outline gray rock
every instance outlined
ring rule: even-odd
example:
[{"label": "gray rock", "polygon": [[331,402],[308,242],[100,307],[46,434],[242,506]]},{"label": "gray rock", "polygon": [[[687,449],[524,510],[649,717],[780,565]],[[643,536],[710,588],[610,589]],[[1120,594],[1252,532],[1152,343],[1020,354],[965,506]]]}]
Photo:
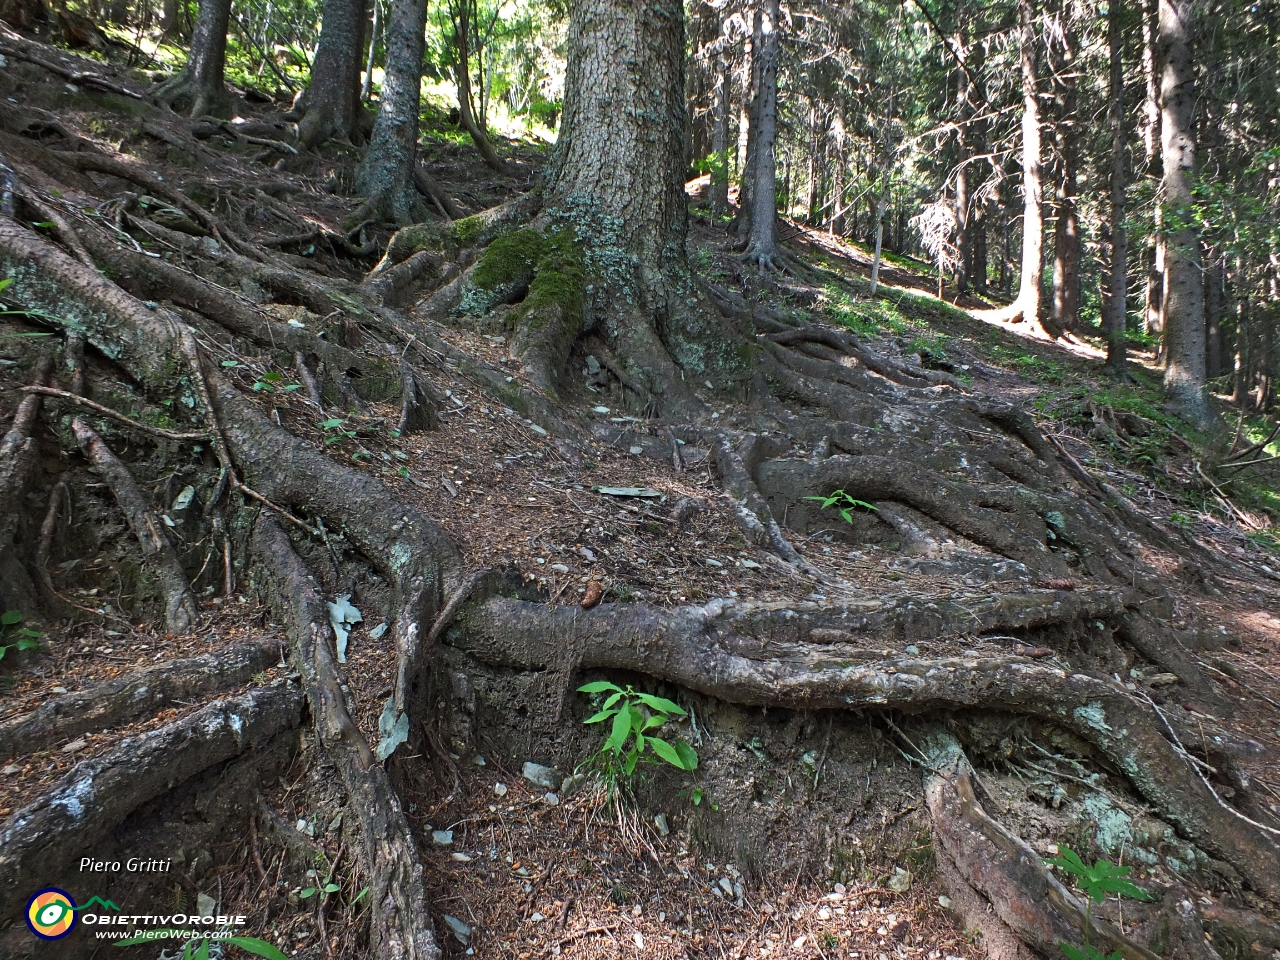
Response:
[{"label": "gray rock", "polygon": [[450,915],[445,915],[444,919],[456,939],[465,946],[468,944],[472,933],[472,928],[464,922]]},{"label": "gray rock", "polygon": [[890,890],[894,892],[903,893],[909,891],[911,887],[911,876],[907,871],[899,867],[895,869],[893,874],[889,879],[887,885]]},{"label": "gray rock", "polygon": [[548,790],[553,790],[560,784],[560,779],[552,768],[532,762],[524,762],[522,769],[522,774],[529,782]]},{"label": "gray rock", "polygon": [[494,784],[493,792],[496,796],[501,797],[506,795],[508,791],[507,786],[500,782]]},{"label": "gray rock", "polygon": [[670,834],[670,830],[667,819],[664,813],[658,813],[654,818],[654,823],[660,834],[664,837]]},{"label": "gray rock", "polygon": [[452,845],[453,841],[453,831],[449,830],[434,830],[432,833],[432,840],[436,845],[447,846]]}]

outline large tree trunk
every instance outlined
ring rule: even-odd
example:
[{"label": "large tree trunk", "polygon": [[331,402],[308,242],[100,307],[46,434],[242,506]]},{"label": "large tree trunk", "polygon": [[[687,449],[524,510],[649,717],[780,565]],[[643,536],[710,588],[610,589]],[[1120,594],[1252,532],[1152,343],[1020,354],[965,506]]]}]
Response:
[{"label": "large tree trunk", "polygon": [[1162,140],[1162,205],[1172,220],[1164,233],[1165,261],[1164,312],[1166,359],[1164,390],[1181,416],[1193,423],[1206,424],[1212,418],[1205,391],[1205,332],[1201,245],[1194,218],[1192,188],[1196,160],[1194,64],[1191,46],[1192,0],[1159,0],[1158,61],[1161,65],[1160,90]]},{"label": "large tree trunk", "polygon": [[360,120],[361,61],[364,49],[365,0],[325,0],[320,39],[311,74],[311,81],[299,103],[304,114],[298,125],[299,141],[310,148],[335,136],[359,145],[365,139]]},{"label": "large tree trunk", "polygon": [[751,207],[751,226],[745,258],[761,270],[776,266],[781,256],[777,236],[776,149],[778,119],[777,85],[780,54],[780,6],[778,0],[766,0],[758,99],[759,103],[755,161],[752,172]]},{"label": "large tree trunk", "polygon": [[426,0],[393,0],[386,37],[387,53],[386,71],[382,88],[381,105],[366,155],[357,172],[357,186],[369,201],[352,219],[362,220],[369,215],[389,216],[401,225],[411,222],[420,208],[413,176],[418,132],[421,76],[425,41]]},{"label": "large tree trunk", "polygon": [[230,16],[231,0],[202,0],[191,43],[191,50],[187,65],[179,75],[159,88],[154,97],[164,104],[189,108],[189,115],[195,117],[206,115],[223,116],[229,114],[231,99],[224,82],[225,74],[226,44]]},{"label": "large tree trunk", "polygon": [[1109,178],[1109,259],[1107,279],[1107,295],[1104,301],[1103,328],[1108,346],[1106,369],[1113,375],[1127,376],[1126,350],[1127,261],[1128,247],[1125,219],[1125,196],[1126,184],[1125,153],[1122,6],[1118,0],[1111,0],[1108,17],[1109,81],[1111,151]]},{"label": "large tree trunk", "polygon": [[1063,26],[1063,51],[1060,63],[1055,66],[1057,111],[1055,130],[1060,177],[1058,187],[1053,276],[1052,324],[1062,330],[1074,329],[1078,321],[1080,293],[1080,265],[1081,247],[1077,201],[1077,174],[1079,151],[1079,119],[1077,115],[1077,84],[1074,73],[1078,66],[1078,46],[1073,27],[1068,23]]},{"label": "large tree trunk", "polygon": [[759,0],[754,6],[752,32],[747,56],[749,67],[746,71],[746,86],[744,90],[744,108],[740,130],[740,146],[743,156],[740,172],[740,185],[738,201],[739,211],[735,226],[738,237],[747,238],[751,232],[752,196],[754,185],[754,172],[758,140],[760,89],[760,80],[763,58],[763,8],[767,0]]}]

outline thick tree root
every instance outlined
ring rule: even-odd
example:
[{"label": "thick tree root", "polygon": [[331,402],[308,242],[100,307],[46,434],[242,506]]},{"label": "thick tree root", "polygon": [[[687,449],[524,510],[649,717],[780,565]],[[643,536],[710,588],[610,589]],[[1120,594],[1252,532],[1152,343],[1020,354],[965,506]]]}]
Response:
[{"label": "thick tree root", "polygon": [[1040,856],[986,813],[976,795],[973,771],[958,742],[941,728],[934,727],[916,741],[924,752],[926,801],[934,824],[934,832],[949,862],[953,864],[966,883],[988,900],[1001,923],[1021,941],[1049,955],[1056,953],[1060,943],[1088,942],[1102,948],[1104,955],[1117,951],[1127,960],[1154,960],[1155,954],[1129,941],[1110,924],[1092,916],[1087,931],[1084,905],[1047,870]]},{"label": "thick tree root", "polygon": [[30,877],[57,875],[107,837],[134,811],[149,801],[165,796],[178,784],[218,764],[245,753],[300,725],[304,700],[296,686],[282,681],[232,699],[216,701],[158,730],[124,741],[103,757],[81,763],[34,802],[14,813],[0,828],[0,912],[13,917],[29,893]]},{"label": "thick tree root", "polygon": [[[950,599],[922,603],[920,599],[824,609],[803,605],[787,607],[714,601],[706,606],[668,611],[641,605],[624,608],[607,604],[588,612],[493,597],[466,614],[448,640],[488,663],[542,670],[556,662],[558,638],[571,637],[582,668],[631,669],[731,702],[802,709],[896,709],[911,713],[952,709],[994,709],[1025,713],[1058,723],[1095,746],[1151,804],[1205,850],[1230,863],[1259,893],[1280,904],[1280,833],[1254,823],[1226,804],[1211,788],[1183,746],[1166,738],[1174,733],[1154,707],[1111,682],[1015,658],[898,659],[847,644],[859,634],[874,637],[877,646],[913,637],[925,622],[939,633],[974,633],[1067,620],[1067,608],[1089,618],[1106,618],[1116,595],[1090,596],[1027,593],[965,603]],[[950,631],[936,629],[939,621],[954,623]]]},{"label": "thick tree root", "polygon": [[361,838],[361,857],[369,886],[373,908],[370,955],[383,960],[436,960],[440,955],[431,922],[423,869],[404,810],[383,766],[377,760],[352,720],[331,647],[332,636],[321,597],[291,543],[273,519],[263,516],[255,524],[252,547],[271,601],[279,616],[288,624],[295,662],[311,705],[321,749],[339,770]]},{"label": "thick tree root", "polygon": [[[0,503],[11,505],[20,503],[32,479],[37,458],[36,444],[31,434],[40,410],[41,396],[32,392],[26,396],[19,405],[12,423],[0,441]],[[21,518],[21,510],[7,508],[0,512],[0,604],[6,609],[34,607],[35,592],[14,548]],[[41,354],[34,373],[35,385],[44,385],[53,367],[52,353]]]},{"label": "thick tree root", "polygon": [[197,605],[187,578],[172,544],[164,532],[163,525],[138,488],[127,468],[120,462],[92,428],[78,418],[72,421],[72,430],[86,456],[106,481],[142,548],[143,555],[153,568],[165,599],[166,627],[172,633],[184,633],[194,626],[199,616]]},{"label": "thick tree root", "polygon": [[135,674],[108,681],[83,690],[54,697],[41,703],[34,711],[0,721],[0,758],[13,758],[23,754],[46,749],[84,732],[112,728],[145,716],[153,715],[164,708],[249,682],[254,676],[280,659],[281,651],[277,643],[266,642],[236,647],[216,653],[162,663]]}]

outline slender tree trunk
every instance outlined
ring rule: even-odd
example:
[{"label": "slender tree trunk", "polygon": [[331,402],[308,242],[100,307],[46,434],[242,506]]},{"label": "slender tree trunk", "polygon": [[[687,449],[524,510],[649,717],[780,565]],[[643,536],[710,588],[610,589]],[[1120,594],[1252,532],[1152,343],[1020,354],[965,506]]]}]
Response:
[{"label": "slender tree trunk", "polygon": [[414,180],[419,119],[421,73],[425,41],[426,0],[393,0],[386,37],[387,58],[380,108],[365,157],[357,172],[356,185],[369,200],[355,216],[359,220],[370,214],[389,216],[400,224],[411,223],[420,207]]},{"label": "slender tree trunk", "polygon": [[869,290],[871,297],[876,295],[882,258],[884,236],[884,222],[890,195],[890,175],[896,152],[892,140],[892,121],[896,89],[891,87],[881,135],[883,151],[880,170],[881,176],[881,184],[873,215],[874,245],[873,264],[870,279]]},{"label": "slender tree trunk", "polygon": [[370,29],[368,51],[359,97],[360,104],[367,103],[371,95],[372,83],[372,75],[375,65],[375,56],[382,26],[381,21],[381,12],[384,0],[372,0],[372,23]]},{"label": "slender tree trunk", "polygon": [[177,0],[162,0],[161,33],[166,38],[172,38],[179,32],[180,23],[179,6]]},{"label": "slender tree trunk", "polygon": [[1041,134],[1038,99],[1036,15],[1030,0],[1019,0],[1020,38],[1020,58],[1024,103],[1022,121],[1023,227],[1020,285],[1015,306],[1022,319],[1032,326],[1040,326],[1053,336],[1059,336],[1062,331],[1046,325],[1041,315],[1040,298],[1041,273],[1043,265],[1043,240]]},{"label": "slender tree trunk", "polygon": [[776,166],[777,112],[777,88],[780,47],[781,18],[779,0],[765,0],[766,8],[761,62],[756,157],[753,169],[751,226],[745,258],[762,270],[776,266],[781,258],[777,233]]},{"label": "slender tree trunk", "polygon": [[1159,0],[1158,62],[1161,66],[1160,89],[1162,139],[1162,204],[1169,220],[1164,233],[1165,263],[1164,313],[1166,356],[1164,382],[1166,395],[1186,420],[1203,426],[1212,420],[1205,389],[1205,325],[1201,246],[1193,211],[1192,183],[1196,164],[1194,62],[1191,45],[1193,0]]},{"label": "slender tree trunk", "polygon": [[1104,303],[1103,328],[1108,345],[1107,370],[1114,376],[1127,376],[1126,345],[1127,269],[1128,242],[1125,221],[1126,172],[1125,157],[1123,46],[1122,21],[1123,10],[1120,0],[1109,0],[1108,22],[1110,123],[1111,145],[1109,188],[1110,212],[1108,227],[1109,236],[1108,293]]},{"label": "slender tree trunk", "polygon": [[[1158,0],[1142,0],[1143,68],[1146,91],[1144,106],[1143,136],[1146,161],[1146,175],[1158,180],[1161,175],[1161,125],[1156,52],[1157,34]],[[1146,254],[1147,262],[1144,329],[1148,335],[1159,336],[1163,330],[1163,288],[1164,252],[1160,229],[1162,210],[1156,206],[1154,227],[1148,239]]]},{"label": "slender tree trunk", "polygon": [[508,173],[507,166],[498,155],[486,133],[477,123],[472,112],[472,94],[470,64],[471,50],[471,11],[475,0],[464,0],[459,5],[455,23],[457,57],[455,67],[461,123],[472,139],[485,164],[498,173]]},{"label": "slender tree trunk", "polygon": [[334,137],[359,145],[365,140],[360,122],[361,61],[363,50],[365,15],[365,0],[324,0],[321,33],[311,72],[311,80],[298,104],[303,114],[298,126],[299,141],[310,148]]},{"label": "slender tree trunk", "polygon": [[959,0],[956,6],[955,17],[958,25],[952,44],[958,63],[958,69],[956,73],[958,122],[957,131],[957,159],[955,205],[958,256],[955,277],[957,294],[968,292],[972,267],[972,239],[970,234],[971,208],[970,185],[972,173],[970,165],[973,114],[973,93],[970,88],[967,66],[967,40],[965,28],[966,20],[963,0]]},{"label": "slender tree trunk", "polygon": [[[1060,168],[1055,233],[1052,324],[1062,330],[1075,330],[1079,318],[1081,245],[1077,201],[1077,177],[1079,150],[1079,119],[1077,115],[1077,85],[1074,72],[1079,66],[1077,41],[1072,24],[1063,23],[1063,58],[1055,71],[1057,78],[1057,111],[1055,137]],[[1063,9],[1064,20],[1070,16],[1070,10]]]},{"label": "slender tree trunk", "polygon": [[1223,260],[1220,252],[1215,248],[1209,248],[1206,268],[1204,272],[1206,357],[1205,370],[1207,379],[1213,379],[1221,375],[1222,369],[1222,345],[1221,322],[1223,318],[1225,301]]},{"label": "slender tree trunk", "polygon": [[718,59],[715,66],[715,84],[714,97],[715,111],[712,135],[712,152],[714,156],[709,199],[712,212],[719,217],[728,211],[729,158],[728,151],[728,121],[730,109],[728,67],[724,59]]}]

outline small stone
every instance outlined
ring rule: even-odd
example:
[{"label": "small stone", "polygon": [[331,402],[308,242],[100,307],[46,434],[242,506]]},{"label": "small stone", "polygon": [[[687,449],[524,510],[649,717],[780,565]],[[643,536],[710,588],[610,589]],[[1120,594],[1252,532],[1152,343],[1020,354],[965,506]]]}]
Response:
[{"label": "small stone", "polygon": [[643,950],[644,946],[644,940],[641,932],[637,930],[634,933],[633,938],[635,945],[638,950]]},{"label": "small stone", "polygon": [[706,558],[705,563],[709,566],[719,568],[723,567],[722,563],[712,558]]},{"label": "small stone", "polygon": [[462,921],[449,915],[445,915],[444,920],[457,940],[464,945],[468,944],[472,931],[469,925]]},{"label": "small stone", "polygon": [[[588,376],[594,376],[600,373],[601,366],[597,358],[592,355],[588,355],[586,359],[586,368]],[[606,413],[610,412],[608,408],[596,408],[596,412],[601,412]]]},{"label": "small stone", "polygon": [[792,949],[798,951],[802,949],[807,941],[806,935],[802,935],[793,942]]},{"label": "small stone", "polygon": [[542,799],[549,805],[558,805],[560,802],[559,798],[555,792],[547,792]]},{"label": "small stone", "polygon": [[939,895],[938,900],[939,905],[945,909],[950,909],[953,902],[950,897],[943,895]]},{"label": "small stone", "polygon": [[494,783],[493,791],[496,796],[501,797],[506,795],[508,791],[507,786],[500,782]]},{"label": "small stone", "polygon": [[654,818],[655,825],[658,830],[660,835],[664,837],[669,835],[670,831],[667,819],[664,813],[658,813]]},{"label": "small stone", "polygon": [[836,883],[833,888],[833,892],[837,894],[842,896],[846,893],[847,889],[845,885],[841,883]]},{"label": "small stone", "polygon": [[1149,678],[1148,682],[1150,686],[1157,687],[1171,685],[1179,682],[1179,677],[1174,673],[1159,673]]},{"label": "small stone", "polygon": [[199,917],[211,917],[216,915],[217,903],[215,899],[207,894],[203,893],[199,893],[197,899],[197,908]]},{"label": "small stone", "polygon": [[537,923],[545,919],[545,917],[539,912],[534,912],[529,918],[529,922]]},{"label": "small stone", "polygon": [[452,845],[453,841],[453,830],[434,830],[432,833],[432,840],[436,845],[447,846]]},{"label": "small stone", "polygon": [[552,768],[532,762],[525,762],[522,767],[522,773],[523,777],[536,785],[548,790],[554,790],[559,784],[559,778]]},{"label": "small stone", "polygon": [[61,752],[67,754],[74,753],[84,749],[89,745],[84,738],[77,738],[61,748]]},{"label": "small stone", "polygon": [[15,775],[21,773],[22,769],[19,765],[10,764],[3,769],[0,773],[7,776]]},{"label": "small stone", "polygon": [[50,691],[56,694],[66,694],[69,690],[63,686],[54,686]]},{"label": "small stone", "polygon": [[911,887],[911,876],[907,871],[899,867],[894,869],[894,873],[889,879],[887,885],[892,892],[902,893],[909,891]]},{"label": "small stone", "polygon": [[905,649],[906,654],[914,656],[919,655],[919,650],[917,646],[913,645],[908,645]]},{"label": "small stone", "polygon": [[552,564],[551,569],[561,573],[567,573],[571,570],[567,565],[559,563],[555,563],[557,564]]},{"label": "small stone", "polygon": [[722,877],[718,882],[720,888],[726,896],[733,896],[733,883],[726,877]]},{"label": "small stone", "polygon": [[544,437],[548,435],[546,430],[540,426],[535,424],[530,423],[530,429],[532,430],[537,434]]},{"label": "small stone", "polygon": [[469,862],[473,859],[468,854],[461,852],[453,852],[451,855],[451,859],[456,862],[460,862],[464,863]]},{"label": "small stone", "polygon": [[740,561],[742,567],[750,569],[760,569],[761,565],[753,560],[749,559],[744,559]]},{"label": "small stone", "polygon": [[473,765],[480,767],[486,766],[487,762],[484,756],[480,754],[473,755],[472,761]]},{"label": "small stone", "polygon": [[829,920],[832,915],[830,908],[826,907],[821,907],[817,913],[817,918],[820,920]]}]

